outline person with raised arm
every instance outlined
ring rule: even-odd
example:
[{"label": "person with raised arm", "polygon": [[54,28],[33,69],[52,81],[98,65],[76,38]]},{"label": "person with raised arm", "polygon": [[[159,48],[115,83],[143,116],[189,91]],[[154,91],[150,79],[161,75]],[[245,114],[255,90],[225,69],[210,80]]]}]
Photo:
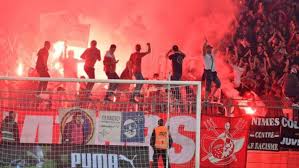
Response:
[{"label": "person with raised arm", "polygon": [[[185,54],[181,51],[180,51],[178,46],[176,45],[174,45],[171,50],[170,49],[166,55],[168,59],[172,61],[172,71],[171,80],[176,81],[180,81],[182,77],[183,71],[183,61],[185,57]],[[174,87],[176,88],[172,90],[172,92],[175,96],[175,97],[178,101],[181,97],[180,90],[179,92],[179,87]]]},{"label": "person with raised arm", "polygon": [[[151,53],[151,47],[150,43],[147,43],[148,50],[145,52],[141,52],[141,45],[139,44],[138,43],[135,47],[135,52],[131,54],[130,58],[130,62],[132,66],[132,72],[136,80],[144,80],[144,78],[142,74],[142,58],[150,53]],[[137,103],[136,99],[135,101],[135,96],[140,96],[140,91],[143,85],[141,84],[136,84],[136,86],[130,98],[130,102]]]},{"label": "person with raised arm", "polygon": [[[221,87],[221,83],[217,75],[216,66],[216,60],[215,56],[212,52],[213,48],[210,44],[209,46],[207,39],[206,38],[203,47],[204,66],[204,71],[206,84],[205,87],[206,87],[205,100],[207,101],[209,98],[214,99],[214,95],[219,88]],[[216,85],[216,86],[211,92],[212,83],[213,81]]]}]

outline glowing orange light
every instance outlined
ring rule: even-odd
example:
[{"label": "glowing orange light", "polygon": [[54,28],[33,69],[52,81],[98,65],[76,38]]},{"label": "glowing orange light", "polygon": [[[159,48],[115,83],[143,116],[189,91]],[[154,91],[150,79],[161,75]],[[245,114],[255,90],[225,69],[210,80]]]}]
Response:
[{"label": "glowing orange light", "polygon": [[238,102],[239,107],[240,105],[240,109],[244,110],[246,114],[250,115],[254,115],[256,113],[256,109],[253,109],[251,106],[250,108],[247,101],[240,101],[241,102]]},{"label": "glowing orange light", "polygon": [[245,113],[249,115],[254,115],[256,111],[256,110],[250,107],[244,107]]},{"label": "glowing orange light", "polygon": [[61,69],[60,68],[60,64],[61,63],[57,62],[54,64],[54,68],[57,70]]},{"label": "glowing orange light", "polygon": [[18,76],[22,76],[24,71],[24,65],[21,63],[19,63],[18,67],[16,72]]},{"label": "glowing orange light", "polygon": [[54,51],[52,55],[54,59],[56,59],[60,57],[63,53],[65,48],[65,43],[62,41],[57,41],[59,42],[55,42],[53,45],[53,51]]}]

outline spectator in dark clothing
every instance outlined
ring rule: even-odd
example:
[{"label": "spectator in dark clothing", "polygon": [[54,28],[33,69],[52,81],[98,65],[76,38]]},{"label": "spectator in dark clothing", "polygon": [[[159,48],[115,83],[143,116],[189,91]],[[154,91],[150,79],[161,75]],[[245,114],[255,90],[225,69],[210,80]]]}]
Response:
[{"label": "spectator in dark clothing", "polygon": [[81,112],[75,112],[72,117],[72,120],[65,125],[62,136],[62,143],[65,144],[82,144],[86,143],[86,135],[84,132],[84,122],[82,122],[83,118],[83,116]]},{"label": "spectator in dark clothing", "polygon": [[[83,54],[81,56],[82,59],[86,61],[85,62],[84,69],[86,73],[90,79],[95,79],[95,71],[94,66],[97,60],[100,61],[101,61],[101,55],[100,50],[96,48],[97,44],[98,43],[94,40],[92,40],[91,43],[91,47],[85,50]],[[95,83],[91,82],[87,84],[87,90],[91,91]]]},{"label": "spectator in dark clothing", "polygon": [[[135,48],[136,52],[132,53],[130,57],[130,62],[132,66],[132,72],[135,77],[136,80],[144,80],[144,78],[142,74],[142,58],[150,53],[151,53],[151,47],[150,43],[147,43],[148,48],[147,52],[141,52],[141,45],[139,44],[137,44]],[[136,103],[135,96],[140,96],[140,91],[143,85],[141,84],[136,84],[136,86],[134,92],[133,91],[132,95],[130,99],[130,102]]]},{"label": "spectator in dark clothing", "polygon": [[[49,55],[49,50],[51,46],[50,42],[49,41],[45,41],[44,43],[44,47],[38,51],[38,55],[37,53],[38,58],[36,63],[36,67],[37,73],[38,73],[40,77],[50,77],[50,76],[48,72],[48,68],[47,63]],[[41,92],[46,90],[47,88],[48,82],[46,81],[41,81],[39,84],[38,88],[38,92],[37,94],[38,96]]]},{"label": "spectator in dark clothing", "polygon": [[[114,44],[112,44],[106,54],[104,58],[104,70],[106,74],[108,79],[119,79],[119,77],[117,73],[116,72],[116,64],[117,64],[119,60],[116,60],[114,54],[114,53],[116,49],[116,45]],[[115,83],[110,83],[109,86],[108,90],[105,97],[105,101],[113,101],[110,99],[109,98],[117,88],[118,85]]]},{"label": "spectator in dark clothing", "polygon": [[171,79],[174,80],[181,80],[182,74],[183,65],[183,61],[185,57],[185,54],[179,50],[178,46],[176,45],[174,45],[171,50],[167,53],[167,57],[171,60],[172,60],[172,71],[173,71]]},{"label": "spectator in dark clothing", "polygon": [[[163,119],[159,119],[161,120],[158,120],[158,127],[156,127],[153,131],[152,136],[151,134],[150,144],[154,150],[153,161],[153,168],[158,168],[158,161],[161,154],[162,157],[164,168],[166,168],[168,155],[167,150],[168,149],[172,147],[173,141],[168,129],[165,125],[164,127],[164,123]],[[168,161],[168,168],[170,168],[169,158]]]},{"label": "spectator in dark clothing", "polygon": [[5,118],[1,126],[2,140],[3,142],[10,143],[19,143],[20,141],[19,134],[18,125],[15,121],[16,115],[16,113],[12,111],[10,111],[8,116],[6,117]]},{"label": "spectator in dark clothing", "polygon": [[[182,76],[183,66],[183,61],[185,57],[185,54],[178,49],[180,48],[176,45],[174,45],[171,50],[167,53],[167,57],[172,61],[172,73],[171,80],[176,81],[180,81]],[[180,92],[178,87],[174,87],[176,88],[172,91],[176,98],[176,99],[180,99]]]},{"label": "spectator in dark clothing", "polygon": [[285,85],[285,95],[288,96],[288,97],[293,99],[295,104],[299,102],[299,80],[297,76],[297,72],[298,70],[297,65],[294,65],[293,67],[292,65],[291,72],[287,77]]}]

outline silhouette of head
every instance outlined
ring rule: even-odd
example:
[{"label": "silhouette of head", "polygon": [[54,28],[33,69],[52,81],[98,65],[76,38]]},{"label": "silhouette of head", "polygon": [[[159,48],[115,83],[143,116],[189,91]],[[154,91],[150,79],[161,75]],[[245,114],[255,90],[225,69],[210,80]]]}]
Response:
[{"label": "silhouette of head", "polygon": [[73,116],[73,120],[75,120],[77,124],[81,124],[82,118],[82,113],[80,112],[75,112],[75,114]]},{"label": "silhouette of head", "polygon": [[114,44],[113,43],[110,47],[110,51],[113,53],[114,53],[116,49],[116,45]]},{"label": "silhouette of head", "polygon": [[142,51],[141,50],[141,46],[142,45],[138,44],[135,46],[135,50],[138,52]]},{"label": "silhouette of head", "polygon": [[97,45],[97,41],[96,40],[92,40],[90,44],[92,48],[95,48]]},{"label": "silhouette of head", "polygon": [[209,54],[213,53],[212,52],[212,48],[214,48],[210,45],[207,45],[206,50],[208,51],[205,51]]},{"label": "silhouette of head", "polygon": [[9,114],[8,115],[11,120],[15,120],[16,114],[14,111],[9,111]]},{"label": "silhouette of head", "polygon": [[44,44],[44,46],[48,51],[51,47],[51,43],[49,41],[45,41]]},{"label": "silhouette of head", "polygon": [[175,52],[179,51],[179,47],[176,45],[175,44],[172,48],[173,51]]},{"label": "silhouette of head", "polygon": [[161,126],[165,125],[164,124],[164,123],[163,119],[159,119],[158,121],[158,125]]}]

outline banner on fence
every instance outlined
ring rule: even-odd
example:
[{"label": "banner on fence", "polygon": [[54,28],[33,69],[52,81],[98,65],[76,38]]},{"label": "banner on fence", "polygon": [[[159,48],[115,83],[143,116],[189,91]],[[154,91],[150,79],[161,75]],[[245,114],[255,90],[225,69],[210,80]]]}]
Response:
[{"label": "banner on fence", "polygon": [[2,144],[0,147],[0,151],[6,151],[4,155],[0,155],[0,166],[3,167],[41,167],[62,168],[60,167],[69,168],[83,167],[90,168],[103,168],[101,167],[114,168],[129,167],[148,168],[149,164],[148,147],[120,146],[115,146],[87,145],[81,146],[83,145],[46,144],[29,144],[7,145]]},{"label": "banner on fence", "polygon": [[61,136],[61,143],[68,144],[94,144],[95,131],[95,124],[96,114],[94,110],[85,109],[77,108],[68,108],[64,109],[60,109],[59,112],[59,117]]},{"label": "banner on fence", "polygon": [[207,167],[207,168],[223,166],[228,167],[246,167],[247,147],[247,142],[249,127],[249,121],[243,118],[235,118],[219,117],[215,117],[203,115],[202,117],[201,132],[201,167]]},{"label": "banner on fence", "polygon": [[273,118],[257,117],[253,117],[251,123],[250,129],[249,140],[248,149],[255,150],[260,150],[277,151],[279,150],[280,136],[280,118]]},{"label": "banner on fence", "polygon": [[[171,165],[178,165],[187,167],[195,164],[195,154],[196,120],[195,116],[191,114],[184,114],[172,115],[169,119],[165,113],[157,113],[153,114],[145,114],[144,117],[144,130],[143,128],[144,143],[132,142],[124,143],[126,142],[115,143],[111,142],[110,145],[139,146],[149,146],[150,138],[153,130],[157,126],[158,120],[162,118],[170,127],[170,132],[174,142],[173,147],[169,151],[170,155],[169,156]],[[15,110],[17,114],[16,122],[18,123],[21,143],[54,144],[60,144],[62,141],[62,129],[64,129],[61,123],[63,117],[62,110],[65,115],[73,109],[72,107],[68,109],[62,109],[57,112],[49,111],[32,111],[28,112],[28,110]],[[91,140],[87,144],[93,145],[105,145],[105,142],[96,142],[99,138],[96,136],[98,128],[97,124],[100,119],[101,112],[85,109],[79,109],[89,113],[92,119],[96,114],[96,120],[94,123],[95,127],[94,134],[95,143],[93,144]],[[149,157],[152,161],[153,149],[149,147]],[[139,126],[142,120],[138,120]],[[113,111],[109,111],[109,113],[113,113]],[[64,143],[66,146],[68,143]]]},{"label": "banner on fence", "polygon": [[281,126],[282,128],[281,132],[282,138],[281,143],[280,143],[282,148],[288,149],[290,148],[295,149],[299,149],[299,125],[297,121],[288,120],[287,118],[282,118],[281,121]]},{"label": "banner on fence", "polygon": [[104,112],[100,112],[99,117],[97,124],[97,129],[96,133],[98,138],[98,143],[107,142],[111,143],[130,142],[137,142],[142,143],[145,141],[144,134],[144,128],[145,120],[144,113],[142,112],[114,112],[106,111],[108,112],[102,111]]}]

